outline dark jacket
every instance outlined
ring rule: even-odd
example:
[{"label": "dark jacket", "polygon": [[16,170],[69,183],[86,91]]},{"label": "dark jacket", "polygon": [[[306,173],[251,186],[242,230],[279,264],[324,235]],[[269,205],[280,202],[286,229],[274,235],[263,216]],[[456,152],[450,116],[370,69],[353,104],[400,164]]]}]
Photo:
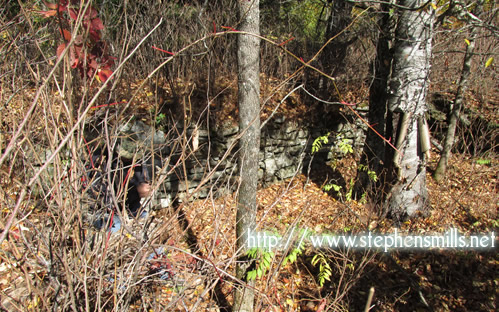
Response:
[{"label": "dark jacket", "polygon": [[[123,206],[121,200],[126,197],[125,206],[132,215],[136,217],[141,205],[141,199],[137,188],[143,183],[151,183],[153,178],[154,173],[161,164],[160,159],[155,159],[153,167],[151,159],[146,160],[136,164],[132,167],[131,163],[114,156],[110,164],[107,161],[108,154],[97,148],[91,155],[85,167],[86,173],[84,180],[83,186],[90,196],[92,202],[90,205],[91,209],[97,210],[104,209],[108,212],[112,211],[114,208]],[[113,186],[114,193],[118,202],[114,204],[110,186]],[[110,167],[109,175],[106,169]],[[127,191],[124,192],[125,186]]]}]

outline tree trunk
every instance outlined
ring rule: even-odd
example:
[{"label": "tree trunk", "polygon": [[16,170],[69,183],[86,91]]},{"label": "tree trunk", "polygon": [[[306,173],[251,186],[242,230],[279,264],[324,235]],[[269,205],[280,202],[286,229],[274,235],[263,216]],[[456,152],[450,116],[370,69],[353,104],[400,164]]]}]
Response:
[{"label": "tree trunk", "polygon": [[352,14],[351,12],[354,4],[346,0],[328,0],[329,6],[329,14],[327,21],[325,32],[325,43],[332,37],[337,36],[332,42],[325,47],[321,55],[321,60],[325,71],[328,75],[335,76],[338,70],[344,67],[344,60],[347,55],[348,46],[354,42],[356,38],[351,38],[346,31],[339,35],[352,21]]},{"label": "tree trunk", "polygon": [[467,45],[460,79],[456,93],[454,104],[451,111],[448,127],[441,156],[434,173],[434,177],[437,182],[441,181],[445,177],[448,162],[455,139],[455,133],[460,112],[463,106],[464,94],[468,85],[468,79],[471,69],[471,61],[475,44],[474,40],[475,34],[475,29],[473,29],[469,40],[469,44]]},{"label": "tree trunk", "polygon": [[392,69],[392,75],[389,85],[388,107],[389,113],[397,123],[394,128],[397,135],[396,143],[397,151],[392,159],[390,168],[396,178],[386,200],[386,208],[388,213],[399,222],[403,221],[407,218],[416,216],[418,212],[424,212],[428,206],[428,196],[426,186],[426,177],[425,156],[420,143],[421,135],[426,129],[422,128],[424,115],[427,108],[426,101],[429,84],[430,65],[433,31],[432,27],[434,16],[431,6],[420,9],[415,9],[424,4],[425,0],[402,0],[397,3],[406,7],[413,8],[413,10],[401,10],[397,26]]},{"label": "tree trunk", "polygon": [[[360,163],[367,167],[368,170],[375,172],[379,183],[376,186],[365,170],[359,170],[357,181],[355,187],[355,195],[358,200],[366,192],[371,196],[377,196],[377,198],[372,198],[375,203],[381,203],[382,199],[382,192],[376,192],[377,186],[384,185],[383,166],[383,161],[385,158],[385,143],[378,134],[389,137],[392,135],[385,131],[387,116],[387,109],[388,83],[390,72],[392,59],[391,48],[393,44],[394,30],[394,18],[389,14],[384,14],[382,18],[378,21],[378,26],[380,30],[376,50],[376,58],[374,62],[373,81],[370,88],[369,103],[368,122],[373,129],[368,128],[362,158]],[[390,8],[388,4],[382,4],[380,10],[388,12]]]},{"label": "tree trunk", "polygon": [[[354,4],[346,0],[328,0],[328,4],[324,4],[328,10],[328,14],[324,37],[324,43],[328,42],[333,37],[338,36],[325,47],[320,56],[321,70],[331,76],[336,76],[344,67],[344,62],[348,48],[357,38],[354,38],[346,32],[340,33],[351,23],[352,17],[351,12]],[[331,98],[330,94],[331,86],[330,80],[323,76],[320,76],[318,87],[322,97],[327,100]]]},{"label": "tree trunk", "polygon": [[[245,280],[249,265],[246,255],[247,247],[247,240],[249,231],[254,230],[256,225],[256,195],[258,180],[260,137],[260,105],[259,60],[260,40],[254,36],[243,34],[238,34],[238,90],[239,112],[239,125],[240,131],[245,131],[240,140],[239,162],[240,180],[236,221],[237,249],[241,254],[238,258],[236,270],[236,275],[240,280]],[[238,30],[259,35],[259,0],[244,1],[240,0],[238,4],[240,23]],[[254,304],[254,281],[248,281],[248,287],[236,288],[234,300],[234,311],[241,311],[252,312]]]}]

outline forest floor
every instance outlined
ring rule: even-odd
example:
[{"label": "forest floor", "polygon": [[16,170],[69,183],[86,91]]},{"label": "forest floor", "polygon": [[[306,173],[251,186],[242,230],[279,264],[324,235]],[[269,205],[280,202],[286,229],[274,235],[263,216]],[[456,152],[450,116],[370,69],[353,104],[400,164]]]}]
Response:
[{"label": "forest floor", "polygon": [[[296,263],[285,265],[276,270],[283,253],[278,252],[268,274],[257,281],[256,287],[260,293],[264,311],[322,311],[318,308],[326,297],[328,309],[335,311],[347,310],[356,311],[363,309],[370,286],[375,288],[374,306],[376,311],[427,311],[424,301],[435,311],[495,311],[499,286],[499,259],[496,249],[480,250],[437,249],[429,250],[392,250],[388,252],[344,251],[346,258],[334,253],[317,250],[308,244]],[[317,233],[359,233],[368,230],[374,233],[392,234],[395,228],[391,220],[379,220],[371,206],[353,201],[338,200],[323,190],[320,185],[301,175],[292,180],[282,182],[260,190],[258,194],[259,211],[257,221],[259,231],[283,234],[292,227],[306,228]],[[441,235],[451,228],[457,229],[461,235],[498,232],[497,208],[499,199],[497,189],[498,161],[487,165],[476,164],[476,160],[454,156],[451,160],[447,178],[438,184],[428,175],[431,210],[430,215],[406,222],[398,229],[399,233],[418,235]],[[234,197],[230,195],[215,200],[195,202],[186,209],[193,231],[197,237],[202,251],[211,256],[214,263],[223,263],[233,252],[234,227],[225,225],[234,224],[235,206]],[[319,270],[311,264],[311,258],[319,252],[333,259],[331,282],[327,282],[321,287],[318,281]],[[230,299],[233,288],[226,285],[224,291]],[[337,262],[341,260],[350,261],[350,266]],[[429,172],[436,165],[434,160],[429,166]],[[337,281],[344,278],[343,284]]]},{"label": "forest floor", "polygon": [[[294,262],[280,263],[287,256],[281,249],[272,254],[265,273],[257,279],[255,287],[260,311],[360,311],[365,307],[370,287],[374,287],[373,311],[496,311],[499,292],[499,258],[496,249],[476,250],[442,249],[420,250],[333,250],[316,248],[306,243]],[[167,265],[171,274],[148,284],[133,286],[138,288],[131,310],[217,311],[210,287],[218,288],[219,302],[232,302],[235,284],[230,276],[234,271],[236,201],[233,193],[221,197],[195,201],[178,208],[186,217],[170,232],[160,233],[159,243],[170,249],[170,253],[156,254],[157,267]],[[318,233],[355,234],[369,232],[380,234],[393,234],[396,225],[389,219],[380,219],[376,205],[347,199],[347,190],[325,192],[323,186],[329,181],[327,170],[306,176],[301,174],[291,179],[258,190],[257,230],[283,236],[293,228]],[[403,235],[442,235],[454,227],[462,235],[497,233],[499,227],[498,210],[499,203],[498,186],[499,159],[493,154],[483,159],[463,154],[456,154],[451,157],[446,178],[437,184],[431,176],[439,157],[435,149],[427,168],[427,178],[431,209],[429,214],[404,223],[396,230]],[[280,90],[270,101],[261,118],[269,117],[276,105],[290,117],[301,118],[307,114],[297,97],[291,93],[287,102],[278,103],[287,93]],[[218,119],[228,119],[236,113],[235,94],[231,80],[220,82],[221,90],[212,108],[219,111]],[[30,276],[30,272],[13,274],[15,265],[3,255],[0,267],[0,291],[6,290],[15,280]],[[153,91],[140,92],[131,113],[146,119],[155,111],[150,105]],[[342,159],[336,167],[346,182],[355,177],[357,170],[354,156]],[[22,257],[23,243],[11,234],[1,247],[4,252],[19,256],[20,261],[30,262]],[[167,223],[172,219],[171,211],[161,210],[153,213],[156,224]],[[2,178],[0,182],[5,194],[15,199],[18,189],[12,188],[13,182]],[[209,271],[198,272],[195,259],[203,259],[216,267]],[[39,220],[50,218],[45,211],[35,211],[29,215],[29,220],[36,220],[35,224],[45,224]],[[262,86],[262,94],[273,94],[279,82],[275,81]],[[329,267],[330,275],[321,286],[319,264]],[[182,94],[192,95],[193,85],[184,85]],[[345,101],[355,102],[356,96],[346,95]],[[10,232],[16,234],[23,230],[21,224]],[[195,244],[187,244],[188,236],[194,237]],[[44,273],[35,273],[41,279],[49,279]],[[10,211],[2,209],[2,216],[6,217]],[[207,282],[218,279],[216,286]],[[498,113],[488,105],[486,109]],[[260,257],[255,266],[263,262]],[[222,106],[216,103],[233,103]],[[318,265],[312,265],[318,259]]]},{"label": "forest floor", "polygon": [[[277,251],[272,257],[273,261],[266,274],[257,280],[256,287],[262,311],[322,311],[363,310],[370,287],[374,287],[374,311],[496,311],[499,292],[499,258],[495,249],[481,250],[436,249],[428,250],[392,250],[387,253],[371,251],[345,251],[341,253],[319,250],[307,244],[296,262],[282,265],[283,251]],[[391,220],[377,218],[378,212],[372,204],[346,200],[346,190],[324,192],[323,187],[328,181],[327,170],[312,173],[310,177],[300,174],[294,178],[259,190],[257,226],[258,230],[283,236],[292,228],[306,229],[316,233],[359,233],[367,231],[384,234],[392,234],[396,227]],[[438,184],[431,176],[439,159],[439,153],[435,148],[426,170],[431,209],[429,214],[406,222],[398,229],[399,233],[418,235],[442,235],[454,227],[462,235],[498,233],[499,223],[497,212],[499,206],[498,183],[499,162],[497,158],[482,159],[460,154],[451,157],[446,178]],[[184,208],[192,231],[196,237],[199,250],[217,264],[231,263],[234,247],[236,204],[234,194],[218,198],[194,202]],[[311,108],[305,108],[299,96],[290,93],[289,100],[278,104],[288,94],[283,91],[274,92],[279,82],[271,80],[262,86],[262,93],[274,94],[263,109],[262,119],[271,115],[274,108],[281,104],[278,110],[290,118],[306,118]],[[233,103],[219,107],[219,119],[228,119],[237,117],[236,95],[229,79],[218,83],[223,91],[219,94],[223,103]],[[313,257],[318,254],[329,257],[332,274],[330,280],[319,286],[319,269],[311,264]],[[336,166],[346,182],[354,178],[357,170],[356,161],[353,156],[341,160]],[[493,104],[470,100],[470,105],[493,120],[498,112]],[[362,104],[367,93],[361,94],[346,94],[345,101]],[[229,283],[223,283],[222,292],[231,303],[233,288]],[[170,289],[166,297],[170,302],[174,297]],[[234,270],[230,264],[228,270]]]}]

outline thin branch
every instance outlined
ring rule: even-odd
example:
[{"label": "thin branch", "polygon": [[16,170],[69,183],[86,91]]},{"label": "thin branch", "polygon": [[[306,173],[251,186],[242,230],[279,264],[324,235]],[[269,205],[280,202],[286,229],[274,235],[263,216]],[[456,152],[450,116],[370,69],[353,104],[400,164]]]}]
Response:
[{"label": "thin branch", "polygon": [[[65,137],[42,166],[30,180],[28,184],[23,188],[19,196],[14,209],[11,213],[3,231],[0,236],[0,245],[5,239],[10,229],[22,203],[27,193],[27,189],[31,187],[35,183],[42,172],[48,167],[59,152],[66,144],[73,135],[73,134],[86,117],[87,113],[93,106],[99,96],[104,90],[115,74],[132,56],[149,36],[161,25],[163,19],[161,18],[157,25],[140,41],[136,47],[123,61],[101,87],[88,104],[86,109],[81,115]],[[0,165],[2,164],[14,146],[15,143],[20,135],[22,130],[30,118],[29,117],[33,112],[35,108],[42,90],[44,89],[49,79],[54,73],[60,63],[68,52],[71,45],[69,43],[61,56],[38,91],[32,104],[17,132],[11,140],[0,160]],[[72,36],[71,43],[75,41],[75,35]]]}]

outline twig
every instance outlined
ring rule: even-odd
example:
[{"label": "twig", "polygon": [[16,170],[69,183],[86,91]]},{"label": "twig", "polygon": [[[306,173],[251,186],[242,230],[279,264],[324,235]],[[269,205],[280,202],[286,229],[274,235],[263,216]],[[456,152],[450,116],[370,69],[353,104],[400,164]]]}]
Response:
[{"label": "twig", "polygon": [[303,84],[300,85],[289,92],[279,103],[274,109],[268,118],[261,124],[260,129],[264,129],[263,128],[274,115],[277,110],[284,101],[297,90],[300,88],[303,88]]},{"label": "twig", "polygon": [[[163,19],[161,18],[157,25],[139,42],[137,46],[123,61],[97,92],[87,106],[85,110],[71,129],[51,155],[42,166],[30,180],[28,184],[22,189],[17,201],[14,209],[11,213],[3,231],[0,236],[0,245],[5,240],[6,236],[10,229],[22,203],[27,193],[27,189],[33,185],[37,180],[42,172],[50,165],[55,157],[66,144],[73,135],[76,130],[86,117],[86,115],[105,88],[111,79],[120,68],[127,62],[143,43],[162,23]],[[31,119],[28,117],[32,114],[35,108],[42,90],[44,89],[49,79],[54,73],[69,49],[70,45],[69,43],[68,45],[47,78],[37,92],[31,106],[16,133],[11,140],[0,160],[0,166],[9,154],[27,122]],[[70,41],[74,43],[74,38]]]},{"label": "twig", "polygon": [[371,308],[371,305],[374,294],[375,289],[373,288],[375,287],[371,287],[369,291],[368,298],[365,307],[364,312],[368,312]]}]

